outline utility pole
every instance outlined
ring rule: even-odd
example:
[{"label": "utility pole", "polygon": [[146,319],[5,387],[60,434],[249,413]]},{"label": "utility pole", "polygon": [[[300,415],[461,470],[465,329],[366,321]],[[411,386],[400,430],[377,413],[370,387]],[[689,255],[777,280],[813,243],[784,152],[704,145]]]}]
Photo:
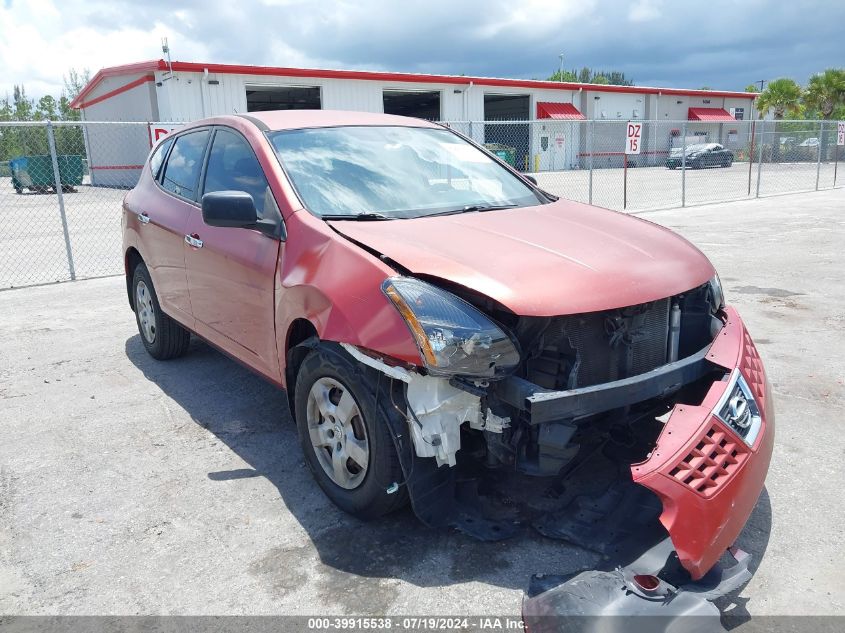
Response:
[{"label": "utility pole", "polygon": [[762,92],[764,88],[764,84],[768,82],[765,80],[760,80],[753,83],[755,83],[755,84],[759,83],[760,85],[760,92]]},{"label": "utility pole", "polygon": [[563,83],[563,62],[564,54],[560,52],[559,57],[559,81]]}]

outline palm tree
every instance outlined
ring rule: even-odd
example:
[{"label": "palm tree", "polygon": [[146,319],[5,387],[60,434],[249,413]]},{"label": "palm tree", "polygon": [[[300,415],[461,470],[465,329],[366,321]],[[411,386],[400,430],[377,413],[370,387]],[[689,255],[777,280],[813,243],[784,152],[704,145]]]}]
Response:
[{"label": "palm tree", "polygon": [[794,80],[787,78],[780,78],[770,82],[757,98],[757,107],[761,118],[771,109],[775,120],[782,120],[787,112],[793,115],[800,113],[802,89]]},{"label": "palm tree", "polygon": [[845,103],[845,69],[835,69],[831,68],[812,76],[809,81],[803,99],[806,106],[818,112],[823,119],[830,119],[837,105]]},{"label": "palm tree", "polygon": [[[836,69],[830,68],[821,73],[814,74],[809,80],[803,100],[807,107],[818,112],[822,119],[829,120],[838,106],[845,104],[845,69]],[[828,149],[827,141],[829,130],[823,128],[820,141],[820,150],[826,154]]]},{"label": "palm tree", "polygon": [[[787,78],[781,78],[771,81],[759,95],[756,101],[760,119],[771,109],[775,120],[782,120],[787,112],[794,116],[800,112],[801,106],[802,89],[794,80]],[[780,159],[780,132],[776,124],[772,150],[772,159],[777,163]]]}]

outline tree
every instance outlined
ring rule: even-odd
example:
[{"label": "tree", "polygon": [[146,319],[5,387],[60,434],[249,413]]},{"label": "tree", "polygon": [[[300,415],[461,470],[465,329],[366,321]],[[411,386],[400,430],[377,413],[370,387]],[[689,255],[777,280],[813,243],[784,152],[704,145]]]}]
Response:
[{"label": "tree", "polygon": [[750,84],[746,86],[744,90],[745,92],[754,93],[758,92],[758,88],[757,88],[756,84]]},{"label": "tree", "polygon": [[[787,112],[794,116],[800,113],[801,105],[802,89],[794,80],[787,78],[779,78],[770,82],[757,98],[757,105],[760,119],[771,109],[775,120],[782,120]],[[781,136],[780,131],[782,127],[776,123],[773,137],[772,156],[773,161],[779,162],[781,154],[780,141]]]},{"label": "tree", "polygon": [[90,71],[86,68],[81,71],[72,68],[68,70],[68,75],[63,76],[63,80],[65,88],[65,92],[69,99],[72,100],[77,97],[82,90],[90,81]]},{"label": "tree", "polygon": [[57,108],[57,103],[54,97],[50,95],[43,96],[37,103],[34,115],[34,120],[56,120],[58,115]]},{"label": "tree", "polygon": [[563,71],[562,80],[560,71],[555,72],[547,79],[550,81],[558,81],[588,83],[604,85],[614,85],[633,86],[633,81],[626,79],[624,72],[614,71],[595,71],[588,67],[583,67],[579,72],[575,69],[568,71]]},{"label": "tree", "polygon": [[562,76],[559,70],[553,73],[547,80],[549,81],[564,82],[574,82],[578,81],[576,73],[574,70],[570,71],[564,70]]},{"label": "tree", "polygon": [[804,104],[812,111],[816,112],[822,119],[830,119],[837,106],[845,104],[845,69],[835,69],[831,68],[812,76],[809,81],[803,97]]},{"label": "tree", "polygon": [[779,78],[770,82],[757,98],[757,106],[761,118],[771,109],[775,120],[783,120],[786,113],[793,115],[800,113],[801,105],[802,89],[794,80],[787,78]]}]

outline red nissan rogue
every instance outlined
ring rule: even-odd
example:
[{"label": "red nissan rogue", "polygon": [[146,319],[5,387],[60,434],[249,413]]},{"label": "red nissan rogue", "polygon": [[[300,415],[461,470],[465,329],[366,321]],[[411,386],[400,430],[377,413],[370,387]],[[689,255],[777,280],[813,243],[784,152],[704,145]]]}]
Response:
[{"label": "red nissan rogue", "polygon": [[[738,313],[726,304],[717,273],[706,257],[685,239],[650,221],[553,197],[472,140],[436,123],[388,115],[324,111],[286,111],[215,117],[187,125],[155,146],[137,184],[122,203],[126,286],[143,345],[156,360],[184,355],[193,333],[287,391],[305,457],[319,486],[336,505],[359,518],[373,518],[408,504],[428,526],[451,526],[482,539],[504,538],[528,523],[542,534],[605,553],[669,544],[690,581],[701,580],[739,536],[761,492],[772,452],[774,423],[772,395],[760,357]],[[659,574],[667,558],[637,573]]]}]

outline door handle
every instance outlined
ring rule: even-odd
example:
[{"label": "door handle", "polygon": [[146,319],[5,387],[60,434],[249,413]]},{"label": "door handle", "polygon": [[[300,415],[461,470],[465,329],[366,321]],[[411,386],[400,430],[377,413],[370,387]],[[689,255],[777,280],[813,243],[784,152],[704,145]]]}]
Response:
[{"label": "door handle", "polygon": [[198,248],[203,248],[203,241],[199,238],[198,234],[194,233],[195,234],[185,235],[184,237],[185,243],[193,247]]},{"label": "door handle", "polygon": [[146,212],[141,212],[138,216],[138,220],[143,224],[147,224],[150,222],[150,218]]}]

